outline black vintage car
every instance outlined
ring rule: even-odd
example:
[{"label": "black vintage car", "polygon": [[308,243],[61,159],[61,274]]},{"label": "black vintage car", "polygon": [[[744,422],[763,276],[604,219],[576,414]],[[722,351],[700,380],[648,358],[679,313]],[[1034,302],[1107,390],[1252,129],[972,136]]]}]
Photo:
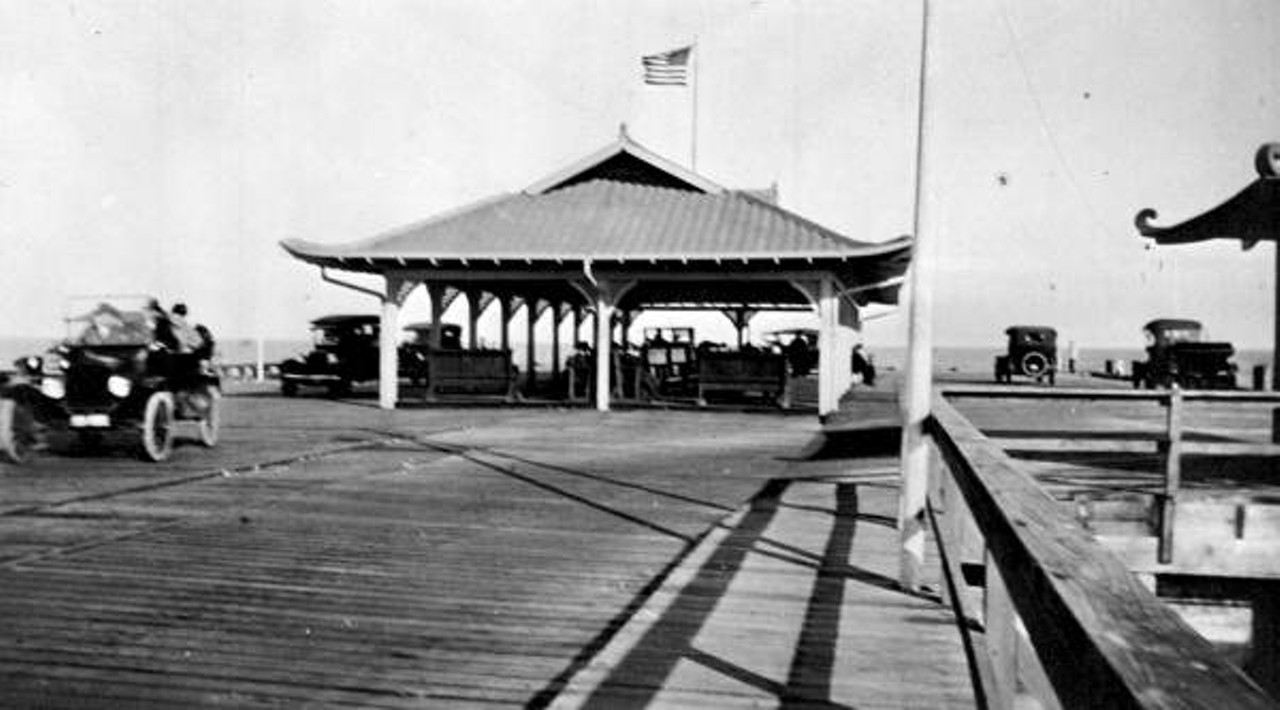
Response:
[{"label": "black vintage car", "polygon": [[83,444],[96,444],[122,436],[131,442],[143,460],[160,461],[170,457],[177,421],[193,422],[197,441],[210,448],[218,442],[220,422],[220,381],[210,364],[213,341],[204,329],[192,349],[166,336],[168,322],[147,304],[149,300],[141,297],[102,300],[88,312],[67,319],[72,335],[48,353],[17,360],[18,373],[0,388],[0,455],[12,462],[21,463],[52,434],[70,433]]},{"label": "black vintage car", "polygon": [[1132,379],[1135,388],[1151,388],[1177,386],[1189,389],[1232,389],[1236,387],[1237,365],[1229,360],[1234,354],[1234,347],[1228,342],[1207,342],[1203,340],[1203,327],[1197,320],[1163,318],[1151,321],[1143,327],[1147,343],[1147,361],[1133,364]]},{"label": "black vintage car", "polygon": [[1051,327],[1036,325],[1019,325],[1006,328],[1007,342],[1006,353],[996,356],[994,366],[994,374],[996,382],[1010,383],[1015,375],[1033,378],[1037,384],[1047,381],[1050,386],[1056,383],[1057,358],[1056,330]]},{"label": "black vintage car", "polygon": [[[428,382],[430,354],[434,348],[431,344],[433,326],[432,322],[417,322],[402,328],[408,335],[407,339],[398,347],[399,374],[415,384],[422,384]],[[462,348],[461,334],[462,330],[461,325],[450,323],[442,323],[439,350],[457,351]]]},{"label": "black vintage car", "polygon": [[280,364],[281,392],[286,396],[295,396],[302,386],[324,387],[331,396],[340,396],[349,392],[353,384],[375,381],[379,378],[379,347],[380,319],[378,315],[328,315],[312,321],[313,349],[308,353]]}]

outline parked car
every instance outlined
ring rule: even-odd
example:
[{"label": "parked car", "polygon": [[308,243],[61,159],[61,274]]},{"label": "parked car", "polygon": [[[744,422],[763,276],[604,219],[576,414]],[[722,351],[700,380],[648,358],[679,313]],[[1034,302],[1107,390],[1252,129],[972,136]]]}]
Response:
[{"label": "parked car", "polygon": [[994,374],[996,382],[1010,383],[1015,375],[1033,378],[1037,384],[1047,381],[1049,385],[1055,384],[1057,364],[1056,330],[1052,327],[1036,325],[1019,325],[1006,328],[1007,345],[1005,354],[996,356],[994,366]]},{"label": "parked car", "polygon": [[[404,331],[410,335],[399,347],[399,374],[415,384],[422,384],[428,381],[429,361],[428,356],[432,349],[431,342],[432,322],[417,322],[404,327]],[[462,348],[461,337],[462,329],[460,325],[451,323],[442,323],[440,350],[458,350]]]},{"label": "parked car", "polygon": [[143,460],[162,461],[171,454],[177,422],[193,422],[198,442],[209,447],[216,445],[220,426],[220,380],[210,364],[213,348],[212,337],[202,335],[202,345],[191,351],[178,351],[156,336],[162,316],[153,299],[142,297],[118,297],[99,301],[91,310],[66,319],[71,332],[66,340],[47,354],[18,359],[16,374],[0,388],[0,456],[20,464],[53,433],[72,433],[83,442],[99,442],[116,435],[127,435]]},{"label": "parked car", "polygon": [[348,393],[354,384],[378,380],[379,374],[379,335],[380,317],[376,315],[355,315],[344,314],[325,316],[312,321],[313,347],[309,353],[282,362],[280,366],[281,391],[284,396],[295,396],[302,386],[325,387],[331,396],[339,396]]},{"label": "parked car", "polygon": [[1234,349],[1230,342],[1207,342],[1203,340],[1203,327],[1198,321],[1187,319],[1162,318],[1151,321],[1143,327],[1147,343],[1147,361],[1133,364],[1132,379],[1135,388],[1169,387],[1175,384],[1186,389],[1232,389],[1236,387],[1237,365],[1229,360],[1234,354]]}]

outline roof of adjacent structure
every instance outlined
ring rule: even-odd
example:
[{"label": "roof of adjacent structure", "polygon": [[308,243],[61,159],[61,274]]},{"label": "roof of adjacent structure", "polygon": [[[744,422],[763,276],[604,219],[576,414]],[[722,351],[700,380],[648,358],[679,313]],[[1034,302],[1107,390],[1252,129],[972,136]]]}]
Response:
[{"label": "roof of adjacent structure", "polygon": [[1236,195],[1219,205],[1179,224],[1167,227],[1158,227],[1150,224],[1158,215],[1154,209],[1144,209],[1138,213],[1135,220],[1139,232],[1146,237],[1153,238],[1160,244],[1188,243],[1221,238],[1241,240],[1247,249],[1259,241],[1280,239],[1280,178],[1262,176]]}]

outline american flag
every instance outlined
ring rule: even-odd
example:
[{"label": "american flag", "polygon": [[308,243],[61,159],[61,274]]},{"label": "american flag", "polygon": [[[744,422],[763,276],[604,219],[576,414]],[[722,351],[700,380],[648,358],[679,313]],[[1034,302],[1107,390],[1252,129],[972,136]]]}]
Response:
[{"label": "american flag", "polygon": [[670,86],[682,86],[687,85],[689,76],[691,54],[693,49],[692,45],[660,53],[643,56],[642,63],[644,70],[644,82],[649,85]]}]

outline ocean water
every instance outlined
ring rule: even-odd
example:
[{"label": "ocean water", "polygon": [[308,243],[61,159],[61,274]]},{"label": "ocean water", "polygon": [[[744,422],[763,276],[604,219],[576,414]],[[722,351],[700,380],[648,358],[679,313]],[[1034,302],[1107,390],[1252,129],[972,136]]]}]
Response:
[{"label": "ocean water", "polygon": [[[934,350],[934,370],[939,373],[988,374],[992,372],[994,357],[1002,351],[996,347],[955,347],[941,346]],[[1076,372],[1103,371],[1108,361],[1129,363],[1146,358],[1142,348],[1101,348],[1079,347]],[[60,338],[50,337],[0,337],[0,370],[10,369],[14,359],[28,355],[43,353],[57,343]],[[257,341],[250,338],[232,338],[218,341],[216,358],[224,363],[254,363],[257,357]],[[277,362],[310,350],[310,340],[266,339],[263,344],[265,362]],[[1272,366],[1272,358],[1269,350],[1246,349],[1237,351],[1234,360],[1239,368],[1241,386],[1249,386],[1252,369],[1258,365]],[[866,348],[877,368],[884,372],[903,369],[906,358],[906,346],[882,347]],[[535,354],[540,369],[546,369],[551,357],[550,343],[538,343]],[[522,369],[526,367],[526,350],[524,342],[512,339],[514,363]],[[561,343],[561,358],[567,358],[572,352],[571,344]],[[1059,352],[1059,361],[1065,369],[1067,354],[1064,350]]]}]

